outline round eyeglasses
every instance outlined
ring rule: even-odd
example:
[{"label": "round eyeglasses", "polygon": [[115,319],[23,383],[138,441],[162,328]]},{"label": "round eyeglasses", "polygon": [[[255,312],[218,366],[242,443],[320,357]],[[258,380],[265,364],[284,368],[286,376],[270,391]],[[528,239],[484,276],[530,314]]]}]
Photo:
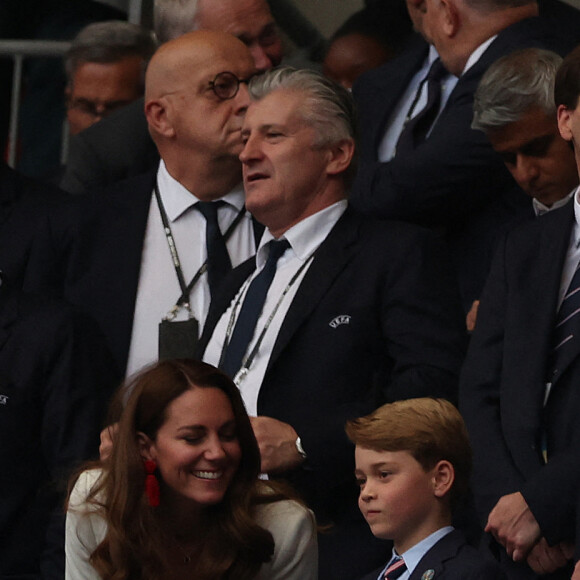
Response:
[{"label": "round eyeglasses", "polygon": [[248,83],[251,79],[240,79],[233,73],[225,71],[217,74],[213,80],[208,84],[219,99],[226,100],[234,98],[237,94],[241,83]]}]

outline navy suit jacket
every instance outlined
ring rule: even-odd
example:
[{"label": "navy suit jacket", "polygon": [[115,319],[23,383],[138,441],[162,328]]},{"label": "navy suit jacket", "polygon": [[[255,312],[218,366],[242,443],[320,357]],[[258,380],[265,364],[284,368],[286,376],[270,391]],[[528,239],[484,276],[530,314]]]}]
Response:
[{"label": "navy suit jacket", "polygon": [[[424,578],[438,580],[504,580],[505,576],[496,563],[485,559],[473,547],[469,546],[461,532],[454,530],[439,540],[422,558],[411,575],[409,580],[423,580]],[[384,566],[365,576],[360,580],[377,580],[379,573],[383,570]]]},{"label": "navy suit jacket", "polygon": [[25,288],[30,291],[39,291],[62,297],[91,315],[98,323],[117,362],[119,380],[124,376],[131,338],[135,303],[141,263],[141,256],[151,198],[154,185],[155,173],[150,173],[114,185],[105,193],[79,197],[57,208],[49,214],[36,238],[25,281]]},{"label": "navy suit jacket", "polygon": [[[348,209],[320,247],[293,300],[277,336],[258,398],[258,413],[290,423],[301,437],[308,459],[301,468],[284,475],[303,495],[322,523],[331,521],[339,526],[350,519],[360,521],[356,503],[358,492],[354,480],[353,446],[348,441],[344,429],[346,420],[369,413],[382,403],[399,399],[432,395],[455,400],[455,375],[463,357],[464,327],[452,272],[446,259],[443,245],[432,232],[410,225],[364,219]],[[255,266],[255,259],[238,266],[224,282],[223,292],[212,303],[200,345],[202,354],[219,319]],[[352,559],[345,543],[343,557]],[[372,538],[365,523],[361,531]],[[357,542],[352,536],[345,541]]]},{"label": "navy suit jacket", "polygon": [[[580,344],[575,355],[554,380],[547,404],[543,404],[552,333],[557,313],[557,303],[563,266],[573,222],[573,202],[509,231],[498,248],[481,300],[477,322],[463,369],[460,388],[460,408],[466,420],[474,452],[474,469],[473,488],[477,505],[483,522],[501,496],[517,491],[522,492],[549,543],[574,539],[575,500],[580,476],[578,453],[580,442],[580,388]],[[547,436],[548,462],[544,465],[540,450],[542,432]]]},{"label": "navy suit jacket", "polygon": [[[64,502],[70,470],[77,468],[79,462],[97,456],[100,430],[109,398],[116,384],[112,373],[113,362],[101,336],[92,321],[59,301],[21,293],[3,284],[0,290],[0,466],[0,578],[62,578],[64,573]],[[44,565],[44,575],[39,573]]]},{"label": "navy suit jacket", "polygon": [[458,272],[464,303],[467,307],[478,297],[488,272],[478,264],[484,263],[485,252],[498,228],[530,202],[516,185],[500,157],[495,153],[483,132],[471,129],[473,113],[473,95],[484,72],[498,58],[517,49],[533,46],[551,49],[564,55],[575,46],[576,39],[571,39],[545,18],[531,18],[519,22],[500,32],[475,65],[461,76],[427,139],[412,151],[397,155],[389,162],[379,162],[377,158],[378,147],[393,109],[412,76],[421,65],[427,53],[427,43],[417,38],[407,52],[383,66],[362,76],[352,90],[359,110],[361,141],[361,159],[351,198],[354,207],[373,216],[404,220],[437,228],[445,232]]}]

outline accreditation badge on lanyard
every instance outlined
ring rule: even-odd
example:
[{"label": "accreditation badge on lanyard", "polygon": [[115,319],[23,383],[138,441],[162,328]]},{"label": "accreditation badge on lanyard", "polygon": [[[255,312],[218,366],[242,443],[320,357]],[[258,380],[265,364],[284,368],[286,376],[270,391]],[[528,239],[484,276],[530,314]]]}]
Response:
[{"label": "accreditation badge on lanyard", "polygon": [[199,321],[193,316],[187,320],[183,321],[168,320],[167,317],[160,322],[158,328],[159,333],[158,342],[158,352],[159,360],[178,358],[192,358],[195,352],[198,340],[199,328]]},{"label": "accreditation badge on lanyard", "polygon": [[[158,325],[158,354],[159,360],[174,358],[193,358],[197,346],[199,333],[199,323],[193,314],[189,301],[190,292],[201,277],[207,270],[207,261],[201,266],[188,285],[186,284],[177,250],[165,209],[159,191],[158,184],[155,182],[155,194],[174,267],[181,291],[181,295],[173,307]],[[240,221],[246,211],[244,206],[239,212],[236,218],[223,237],[227,240]],[[188,319],[181,321],[174,320],[178,311],[184,307],[188,313]]]}]

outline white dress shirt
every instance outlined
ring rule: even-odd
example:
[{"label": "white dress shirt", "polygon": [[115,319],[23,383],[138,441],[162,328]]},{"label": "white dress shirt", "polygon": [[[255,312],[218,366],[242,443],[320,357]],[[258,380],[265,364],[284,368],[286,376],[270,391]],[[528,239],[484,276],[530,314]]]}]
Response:
[{"label": "white dress shirt", "polygon": [[[263,309],[258,319],[254,335],[249,345],[248,352],[252,351],[268,319],[279,304],[247,374],[238,386],[249,415],[256,416],[258,396],[278,333],[294,297],[312,261],[311,258],[316,250],[326,238],[345,210],[348,203],[344,200],[332,205],[300,222],[285,232],[281,239],[286,239],[291,246],[278,261],[276,273],[269,289]],[[260,242],[256,257],[256,270],[241,287],[236,297],[217,323],[204,355],[204,361],[217,366],[220,362],[228,327],[234,328],[242,303],[250,283],[262,271],[267,259],[267,250],[265,246],[274,238],[267,229]],[[281,298],[293,278],[300,270],[299,274],[282,299]]]},{"label": "white dress shirt", "polygon": [[[158,359],[158,325],[177,302],[181,292],[155,196],[152,195],[143,247],[127,369],[127,376]],[[200,212],[191,208],[199,200],[168,173],[162,161],[157,176],[159,191],[168,218],[186,283],[190,281],[207,258],[206,239],[206,220]],[[247,211],[227,241],[227,246],[233,268],[255,254],[255,238],[251,216]],[[225,232],[244,206],[244,193],[241,183],[221,199],[226,203],[218,209],[218,220],[221,231]],[[192,313],[199,322],[200,332],[206,317],[210,301],[210,293],[206,272],[194,286],[190,294],[190,302]],[[181,308],[174,320],[186,320],[188,315],[187,309]]]}]

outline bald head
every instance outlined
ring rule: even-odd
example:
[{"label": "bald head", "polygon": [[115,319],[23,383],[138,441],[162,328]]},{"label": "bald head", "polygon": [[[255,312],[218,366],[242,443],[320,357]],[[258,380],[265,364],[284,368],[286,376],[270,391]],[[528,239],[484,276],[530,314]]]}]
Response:
[{"label": "bald head", "polygon": [[[146,77],[145,111],[151,135],[170,174],[191,191],[200,191],[199,177],[210,171],[226,180],[225,187],[233,187],[240,177],[240,167],[238,156],[242,148],[241,128],[245,112],[249,104],[249,95],[246,82],[255,72],[254,62],[247,47],[237,38],[222,32],[201,30],[185,34],[161,46],[151,60]],[[214,188],[211,194],[223,192],[222,188]],[[225,93],[223,72],[227,76]]]},{"label": "bald head", "polygon": [[253,62],[248,49],[241,41],[229,34],[222,32],[206,30],[200,30],[185,34],[162,45],[152,57],[147,70],[145,96],[146,101],[182,90],[190,84],[191,74],[202,69],[211,68],[212,63],[224,63],[224,70],[229,70],[228,63],[244,66],[253,70]]}]

